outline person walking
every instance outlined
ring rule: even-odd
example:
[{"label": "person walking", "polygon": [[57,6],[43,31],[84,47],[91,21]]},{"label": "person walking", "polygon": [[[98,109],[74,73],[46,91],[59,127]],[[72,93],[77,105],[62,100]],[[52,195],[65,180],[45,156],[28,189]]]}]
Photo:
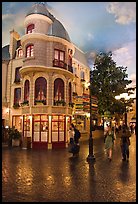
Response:
[{"label": "person walking", "polygon": [[81,135],[79,130],[75,127],[73,123],[71,125],[71,127],[70,127],[74,134],[73,140],[73,144],[71,150],[68,152],[73,153],[73,156],[78,156],[80,148],[79,140]]},{"label": "person walking", "polygon": [[122,157],[122,161],[126,161],[127,160],[128,162],[129,158],[129,149],[130,141],[129,137],[131,136],[131,132],[130,132],[128,127],[125,125],[123,125],[121,132],[121,137],[120,142]]},{"label": "person walking", "polygon": [[114,134],[113,130],[112,130],[110,125],[109,124],[108,129],[106,133],[105,144],[105,148],[109,161],[113,160],[112,159],[112,151],[114,139]]}]

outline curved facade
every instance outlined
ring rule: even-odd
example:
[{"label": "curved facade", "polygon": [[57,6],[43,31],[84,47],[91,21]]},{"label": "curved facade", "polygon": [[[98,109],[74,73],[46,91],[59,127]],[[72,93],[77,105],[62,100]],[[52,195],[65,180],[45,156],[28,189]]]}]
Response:
[{"label": "curved facade", "polygon": [[77,69],[79,76],[79,83],[78,88],[81,95],[82,93],[88,89],[84,90],[84,85],[81,84],[82,72],[87,74],[85,75],[86,82],[89,82],[89,68],[83,61],[82,63],[73,57],[76,51],[81,53],[71,42],[68,33],[60,22],[51,14],[50,14],[45,5],[39,4],[35,4],[27,14],[24,22],[25,34],[21,37],[14,30],[10,32],[10,45],[9,49],[10,57],[8,65],[7,77],[7,106],[9,109],[8,117],[9,123],[10,126],[14,126],[22,132],[23,138],[23,145],[25,145],[26,138],[30,140],[32,148],[44,148],[49,149],[59,147],[66,147],[68,142],[68,131],[70,123],[72,119],[73,109],[73,92],[75,91],[77,82],[75,78]]}]

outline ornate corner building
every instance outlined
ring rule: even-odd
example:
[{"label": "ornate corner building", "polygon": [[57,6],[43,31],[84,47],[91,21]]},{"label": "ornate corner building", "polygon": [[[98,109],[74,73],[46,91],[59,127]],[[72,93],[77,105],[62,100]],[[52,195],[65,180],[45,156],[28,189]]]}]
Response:
[{"label": "ornate corner building", "polygon": [[[64,27],[47,9],[46,5],[39,3],[32,5],[32,7],[25,17],[24,25],[25,33],[22,37],[14,30],[10,31],[10,44],[2,48],[2,120],[4,126],[15,126],[18,130],[22,132],[23,139],[26,138],[30,138],[31,142],[31,148],[42,148],[51,149],[57,147],[66,147],[68,140],[68,130],[73,114],[75,118],[75,112],[73,107],[74,101],[73,96],[74,94],[82,96],[89,94],[88,86],[89,80],[89,73],[90,69],[85,58],[85,54],[72,43],[67,32]],[[84,127],[84,124],[82,129],[86,129],[86,123]]]}]

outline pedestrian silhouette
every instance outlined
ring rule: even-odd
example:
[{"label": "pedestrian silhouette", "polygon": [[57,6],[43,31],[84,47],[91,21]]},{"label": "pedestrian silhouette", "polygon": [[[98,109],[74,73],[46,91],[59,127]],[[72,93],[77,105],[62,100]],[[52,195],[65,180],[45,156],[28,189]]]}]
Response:
[{"label": "pedestrian silhouette", "polygon": [[123,125],[122,128],[120,135],[121,135],[120,144],[122,156],[122,160],[125,161],[127,160],[128,162],[129,158],[129,149],[130,141],[129,136],[130,138],[131,134],[128,127],[125,125]]},{"label": "pedestrian silhouette", "polygon": [[111,126],[108,126],[108,129],[106,133],[105,144],[105,148],[109,161],[111,161],[112,157],[112,151],[114,139],[114,133],[112,129],[111,130]]}]

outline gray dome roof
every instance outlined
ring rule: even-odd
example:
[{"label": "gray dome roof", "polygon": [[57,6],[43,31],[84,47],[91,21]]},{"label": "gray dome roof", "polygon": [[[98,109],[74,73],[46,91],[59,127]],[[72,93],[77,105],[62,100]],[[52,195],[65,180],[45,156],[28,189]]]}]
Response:
[{"label": "gray dome roof", "polygon": [[43,3],[37,3],[33,5],[30,10],[27,14],[26,16],[28,16],[32,14],[39,14],[44,15],[50,18],[53,22],[50,26],[48,31],[47,35],[59,37],[64,39],[70,42],[70,39],[68,34],[63,25],[48,11],[46,5]]},{"label": "gray dome roof", "polygon": [[54,36],[62,38],[70,42],[70,39],[68,34],[63,25],[56,19],[54,21],[50,26],[47,34],[51,36]]},{"label": "gray dome roof", "polygon": [[55,18],[54,17],[47,9],[45,4],[39,3],[37,3],[33,5],[29,11],[26,16],[28,16],[32,14],[39,14],[44,15],[48,17],[49,17],[53,22]]}]

